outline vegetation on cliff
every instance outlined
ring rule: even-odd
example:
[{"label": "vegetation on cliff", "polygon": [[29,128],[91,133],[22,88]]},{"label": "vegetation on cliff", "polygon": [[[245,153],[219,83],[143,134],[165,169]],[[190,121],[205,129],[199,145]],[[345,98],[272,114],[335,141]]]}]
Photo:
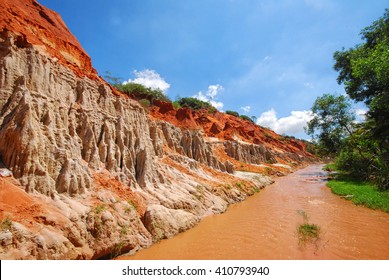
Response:
[{"label": "vegetation on cliff", "polygon": [[182,97],[184,98],[180,98],[174,102],[179,105],[179,107],[189,108],[196,111],[197,110],[206,110],[211,113],[216,111],[217,109],[208,102],[203,101],[193,97]]}]

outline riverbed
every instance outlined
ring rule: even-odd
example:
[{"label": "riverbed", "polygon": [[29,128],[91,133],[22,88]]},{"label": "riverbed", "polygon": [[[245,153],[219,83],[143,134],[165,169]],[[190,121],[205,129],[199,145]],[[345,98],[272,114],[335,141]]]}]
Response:
[{"label": "riverbed", "polygon": [[[277,178],[274,184],[268,186],[243,202],[230,206],[225,213],[204,218],[197,226],[168,240],[163,240],[147,249],[142,250],[131,256],[122,256],[118,259],[164,260],[201,260],[236,259],[240,260],[255,259],[389,259],[389,213],[358,206],[347,200],[331,193],[330,189],[326,185],[326,172],[322,170],[323,166],[318,164],[309,166],[296,172],[283,177]],[[320,226],[319,238],[302,243],[297,233],[297,227],[306,222]]]}]

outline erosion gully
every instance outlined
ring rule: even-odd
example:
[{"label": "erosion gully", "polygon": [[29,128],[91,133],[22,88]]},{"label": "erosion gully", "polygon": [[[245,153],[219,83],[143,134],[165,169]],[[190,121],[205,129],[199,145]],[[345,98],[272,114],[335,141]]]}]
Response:
[{"label": "erosion gully", "polygon": [[[330,189],[326,185],[326,173],[322,169],[323,165],[312,165],[286,176],[278,178],[274,184],[268,186],[245,201],[231,206],[225,213],[204,218],[197,226],[168,240],[164,240],[131,256],[122,256],[118,259],[139,259],[143,260],[178,259],[192,260],[201,259],[385,259],[389,259],[389,213],[354,205],[353,203],[331,193]],[[297,231],[297,227],[304,222],[302,211],[307,214],[309,222],[320,226],[321,230],[318,240],[311,242],[299,242]]]}]

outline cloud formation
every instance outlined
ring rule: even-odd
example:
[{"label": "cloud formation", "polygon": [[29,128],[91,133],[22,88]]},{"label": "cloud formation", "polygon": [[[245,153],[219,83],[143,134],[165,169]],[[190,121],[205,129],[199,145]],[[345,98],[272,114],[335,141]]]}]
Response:
[{"label": "cloud formation", "polygon": [[245,106],[240,108],[247,113],[250,112],[251,108],[251,106]]},{"label": "cloud formation", "polygon": [[271,108],[271,110],[265,112],[261,114],[261,115],[257,120],[257,124],[271,129],[280,134],[294,135],[300,133],[304,132],[304,128],[307,124],[313,117],[312,112],[310,111],[292,111],[290,116],[282,118],[277,118],[277,114],[275,110]]},{"label": "cloud formation", "polygon": [[207,92],[204,93],[201,91],[197,93],[199,94],[192,96],[202,101],[207,102],[208,102],[217,109],[221,111],[224,105],[222,102],[218,101],[215,100],[218,94],[219,95],[224,89],[222,85],[216,84],[217,85],[212,85],[208,86],[208,88]]},{"label": "cloud formation", "polygon": [[354,111],[356,115],[356,121],[354,122],[358,123],[363,122],[366,120],[366,116],[368,111],[367,109],[363,109],[359,108],[360,109],[354,109]]},{"label": "cloud formation", "polygon": [[170,88],[170,84],[165,81],[155,70],[146,69],[141,71],[135,70],[133,72],[135,79],[131,79],[131,78],[126,82],[124,82],[124,84],[129,83],[134,83],[141,84],[147,87],[154,89],[159,89],[166,93],[166,91]]}]

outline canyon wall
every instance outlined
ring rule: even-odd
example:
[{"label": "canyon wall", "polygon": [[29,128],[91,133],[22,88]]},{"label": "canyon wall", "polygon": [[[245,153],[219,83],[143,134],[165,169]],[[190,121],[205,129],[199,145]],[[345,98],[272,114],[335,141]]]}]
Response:
[{"label": "canyon wall", "polygon": [[295,167],[313,158],[302,148],[291,152],[259,143],[252,143],[223,138],[217,139],[211,137],[203,127],[185,128],[163,119],[154,117],[137,102],[118,92],[98,76],[85,52],[57,14],[43,7],[33,0],[6,0],[1,4],[0,17],[0,158],[1,162],[0,193],[1,226],[0,233],[0,259],[90,259],[115,256],[123,252],[136,251],[164,238],[168,238],[195,225],[203,216],[224,212],[229,204],[243,200],[271,182],[270,173],[247,175],[235,171],[242,163],[252,169],[288,172],[289,168],[281,168],[275,165],[281,158],[283,163],[292,161]]}]

